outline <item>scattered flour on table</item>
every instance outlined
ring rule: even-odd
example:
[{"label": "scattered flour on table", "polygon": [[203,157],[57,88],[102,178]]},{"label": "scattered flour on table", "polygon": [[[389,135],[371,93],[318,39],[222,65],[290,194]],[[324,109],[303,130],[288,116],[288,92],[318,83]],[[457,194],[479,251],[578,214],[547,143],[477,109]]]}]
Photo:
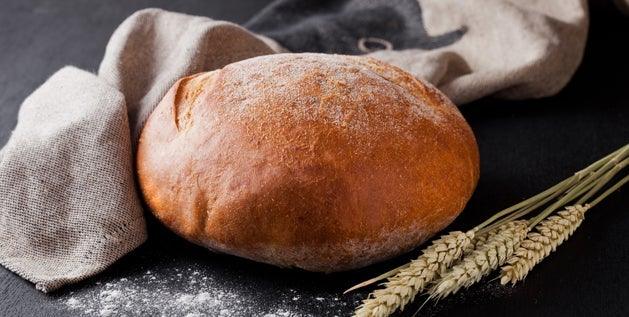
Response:
[{"label": "scattered flour on table", "polygon": [[316,307],[322,316],[339,316],[347,314],[349,305],[355,305],[330,295],[314,296],[299,294],[297,290],[288,289],[272,296],[274,301],[267,306],[261,306],[259,302],[265,302],[265,293],[256,291],[241,293],[217,282],[209,275],[192,269],[181,269],[173,273],[154,273],[149,270],[132,277],[122,278],[105,283],[98,282],[87,289],[73,292],[59,299],[74,315],[106,317],[121,316],[180,316],[191,317],[214,316],[222,317],[243,316],[290,317],[313,316],[300,311],[305,306]]}]

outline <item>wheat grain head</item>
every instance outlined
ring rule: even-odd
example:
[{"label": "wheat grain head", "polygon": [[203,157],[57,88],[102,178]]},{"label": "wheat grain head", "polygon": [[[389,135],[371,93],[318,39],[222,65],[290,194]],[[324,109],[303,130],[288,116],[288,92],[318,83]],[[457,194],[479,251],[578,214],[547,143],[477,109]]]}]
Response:
[{"label": "wheat grain head", "polygon": [[465,257],[442,276],[431,289],[429,299],[438,298],[442,298],[454,293],[464,287],[468,287],[477,282],[483,277],[501,265],[507,260],[519,245],[521,241],[525,238],[528,231],[528,226],[526,221],[519,220],[508,222],[500,227],[495,235],[489,236],[484,244]]},{"label": "wheat grain head", "polygon": [[462,256],[464,251],[472,242],[475,232],[471,230],[467,232],[453,231],[433,241],[431,245],[422,251],[422,255],[411,262],[409,266],[388,279],[383,288],[375,290],[355,311],[354,316],[367,317],[380,317],[389,316],[398,309],[403,310],[406,305],[414,300],[415,296],[424,290],[428,284],[445,271],[457,260]]},{"label": "wheat grain head", "polygon": [[476,249],[478,249],[485,244],[486,244],[488,239],[493,236],[497,234],[500,229],[501,228],[496,228],[482,234],[477,234],[474,238],[471,245],[466,250],[465,255],[466,255],[470,253]]},{"label": "wheat grain head", "polygon": [[568,239],[583,221],[585,212],[590,206],[574,205],[576,206],[570,206],[554,215],[547,218],[541,222],[536,227],[536,231],[530,232],[513,255],[507,261],[508,265],[501,267],[501,277],[500,281],[503,285],[510,282],[514,284],[524,279],[533,267],[555,250],[561,244]]}]

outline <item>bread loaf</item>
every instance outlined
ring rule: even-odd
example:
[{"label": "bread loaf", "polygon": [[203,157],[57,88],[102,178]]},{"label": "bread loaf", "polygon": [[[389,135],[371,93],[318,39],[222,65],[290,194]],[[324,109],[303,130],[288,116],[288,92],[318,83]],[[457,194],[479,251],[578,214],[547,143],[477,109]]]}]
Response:
[{"label": "bread loaf", "polygon": [[327,272],[357,268],[407,252],[449,224],[461,211],[472,194],[479,176],[479,156],[473,133],[455,106],[438,90],[395,67],[370,58],[319,54],[278,54],[254,58],[231,64],[219,70],[189,76],[176,82],[146,122],[137,147],[137,170],[140,187],[147,205],[160,221],[182,237],[210,249],[280,266]]}]

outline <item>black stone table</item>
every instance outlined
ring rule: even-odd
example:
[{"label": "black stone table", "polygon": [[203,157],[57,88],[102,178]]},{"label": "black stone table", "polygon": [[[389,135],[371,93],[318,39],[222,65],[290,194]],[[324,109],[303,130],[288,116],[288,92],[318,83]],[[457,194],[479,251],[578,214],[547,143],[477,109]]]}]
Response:
[{"label": "black stone table", "polygon": [[[281,316],[310,315],[319,316],[348,315],[366,291],[344,296],[340,293],[347,287],[402,263],[417,255],[417,251],[390,261],[357,271],[327,275],[280,269],[229,256],[214,254],[185,242],[149,219],[149,241],[98,276],[48,295],[36,291],[32,285],[5,269],[0,267],[0,316],[161,316]],[[591,1],[591,28],[584,61],[570,84],[557,96],[537,100],[513,101],[486,99],[465,106],[461,109],[475,131],[481,151],[481,179],[477,190],[467,208],[449,229],[464,228],[551,185],[629,141],[629,17],[622,16],[609,1]],[[537,267],[524,282],[513,287],[504,287],[489,278],[465,291],[422,309],[422,316],[495,315],[522,316],[629,316],[629,191],[628,187],[616,193],[590,212],[579,230],[555,253]],[[188,1],[4,0],[0,5],[0,146],[5,143],[15,125],[19,106],[23,99],[55,71],[68,63],[95,72],[108,40],[117,25],[135,10],[147,7],[156,7],[242,23],[266,5],[267,1]],[[416,305],[405,311],[407,316],[416,310]]]}]

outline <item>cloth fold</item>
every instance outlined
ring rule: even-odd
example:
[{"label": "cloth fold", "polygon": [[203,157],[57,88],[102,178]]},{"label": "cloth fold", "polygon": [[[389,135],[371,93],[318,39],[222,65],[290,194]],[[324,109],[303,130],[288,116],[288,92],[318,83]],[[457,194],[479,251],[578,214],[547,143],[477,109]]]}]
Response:
[{"label": "cloth fold", "polygon": [[135,13],[124,21],[114,33],[107,46],[105,55],[98,72],[99,76],[123,93],[126,98],[133,139],[137,138],[142,126],[154,108],[174,83],[182,77],[204,71],[216,69],[237,61],[261,55],[270,54],[275,52],[267,43],[272,43],[270,39],[262,39],[239,26],[228,22],[215,21],[205,17],[192,16],[155,9],[145,9]]},{"label": "cloth fold", "polygon": [[61,69],[25,100],[20,111],[17,125],[7,144],[0,151],[0,264],[32,282],[42,291],[50,291],[96,274],[145,241],[147,235],[139,196],[134,183],[133,149],[144,122],[174,82],[184,76],[220,68],[233,62],[261,55],[289,51],[307,51],[369,55],[401,67],[416,76],[431,82],[460,104],[490,95],[508,98],[529,98],[553,95],[566,84],[580,62],[587,32],[587,10],[585,0],[548,1],[512,0],[487,0],[481,4],[449,0],[376,0],[312,1],[278,0],[249,22],[246,29],[232,23],[154,9],[141,10],[126,19],[111,36],[97,75],[69,67]]},{"label": "cloth fold", "polygon": [[395,65],[433,84],[459,105],[490,95],[508,99],[536,98],[554,95],[565,86],[576,70],[582,59],[588,27],[587,0],[540,1],[522,0],[487,0],[482,2],[451,0],[327,0],[323,1],[277,0],[244,25],[249,29],[272,38],[292,52],[316,51],[332,53],[365,54]]},{"label": "cloth fold", "polygon": [[145,224],[140,203],[133,184],[130,138],[124,95],[94,75],[69,66],[57,72],[43,85],[27,98],[20,109],[17,126],[3,149],[0,164],[0,263],[35,284],[37,288],[45,292],[53,290],[65,284],[81,280],[104,269],[146,240]]}]

